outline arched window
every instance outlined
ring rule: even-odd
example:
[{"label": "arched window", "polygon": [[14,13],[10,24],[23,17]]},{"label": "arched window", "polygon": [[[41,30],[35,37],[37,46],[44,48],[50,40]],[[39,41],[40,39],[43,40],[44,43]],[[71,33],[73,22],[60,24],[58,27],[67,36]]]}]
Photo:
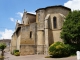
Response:
[{"label": "arched window", "polygon": [[57,28],[57,18],[55,17],[53,17],[53,28]]}]

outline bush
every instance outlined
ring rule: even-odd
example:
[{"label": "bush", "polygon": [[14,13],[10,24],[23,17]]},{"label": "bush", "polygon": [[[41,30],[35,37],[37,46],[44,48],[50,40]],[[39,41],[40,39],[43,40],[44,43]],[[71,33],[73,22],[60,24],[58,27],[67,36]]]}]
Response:
[{"label": "bush", "polygon": [[14,55],[16,56],[20,56],[20,52],[15,52]]},{"label": "bush", "polygon": [[53,56],[51,57],[65,57],[70,56],[71,46],[67,44],[65,44],[61,42],[56,42],[52,44],[49,48],[49,54]]},{"label": "bush", "polygon": [[19,52],[19,50],[13,50],[13,54],[16,54],[14,53]]}]

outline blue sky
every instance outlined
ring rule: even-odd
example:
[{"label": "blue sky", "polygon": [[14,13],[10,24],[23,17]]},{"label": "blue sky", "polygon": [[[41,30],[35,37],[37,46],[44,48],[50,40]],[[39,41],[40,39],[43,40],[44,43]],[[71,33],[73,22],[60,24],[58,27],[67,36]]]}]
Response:
[{"label": "blue sky", "polygon": [[15,28],[16,22],[16,20],[19,20],[20,23],[21,19],[24,9],[28,12],[33,13],[35,13],[35,10],[39,8],[43,8],[47,6],[57,5],[61,5],[66,6],[72,9],[74,9],[74,7],[76,7],[75,10],[76,9],[80,8],[79,6],[80,2],[79,4],[80,1],[78,0],[0,0],[0,39],[4,39],[2,38],[6,39],[10,38]]}]

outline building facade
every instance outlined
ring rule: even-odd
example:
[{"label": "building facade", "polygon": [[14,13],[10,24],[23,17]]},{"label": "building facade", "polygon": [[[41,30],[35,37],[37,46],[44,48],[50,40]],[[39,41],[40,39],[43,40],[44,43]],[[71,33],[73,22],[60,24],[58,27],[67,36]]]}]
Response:
[{"label": "building facade", "polygon": [[71,10],[71,9],[68,8],[64,6],[58,5],[54,6],[49,6],[44,8],[40,8],[35,11],[36,13],[36,15],[29,13],[28,13],[25,11],[24,11],[21,24],[17,22],[16,25],[15,31],[12,36],[11,45],[11,52],[13,52],[13,50],[18,49],[20,51],[20,55],[35,54],[48,54],[48,49],[51,44],[55,42],[59,41],[63,42],[62,41],[60,37],[60,33],[63,25],[63,23],[65,19],[65,18]]}]

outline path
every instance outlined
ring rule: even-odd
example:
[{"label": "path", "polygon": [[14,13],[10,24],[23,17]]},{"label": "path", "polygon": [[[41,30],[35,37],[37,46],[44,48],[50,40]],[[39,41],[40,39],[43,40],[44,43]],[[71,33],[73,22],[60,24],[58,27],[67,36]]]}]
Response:
[{"label": "path", "polygon": [[76,56],[69,57],[65,58],[43,58],[46,56],[42,55],[32,55],[20,56],[16,56],[12,55],[9,53],[5,53],[5,59],[3,60],[77,60],[76,57]]}]

